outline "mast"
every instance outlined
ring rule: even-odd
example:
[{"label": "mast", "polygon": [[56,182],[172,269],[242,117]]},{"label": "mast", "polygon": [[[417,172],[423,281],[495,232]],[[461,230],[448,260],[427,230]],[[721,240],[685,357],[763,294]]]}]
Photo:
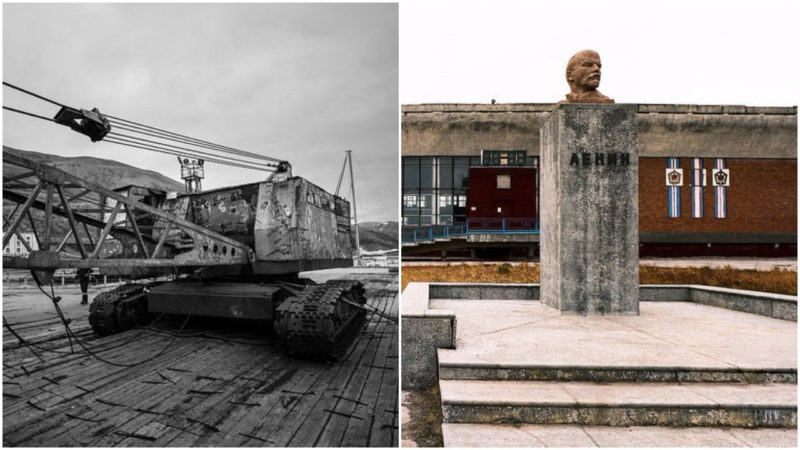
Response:
[{"label": "mast", "polygon": [[352,150],[347,150],[346,160],[347,160],[349,166],[350,176],[350,183],[351,193],[353,208],[353,213],[355,232],[356,251],[357,259],[356,265],[360,266],[361,261],[360,254],[360,245],[358,225],[357,215],[356,200],[354,185],[353,171],[352,164],[352,159],[351,154]]}]

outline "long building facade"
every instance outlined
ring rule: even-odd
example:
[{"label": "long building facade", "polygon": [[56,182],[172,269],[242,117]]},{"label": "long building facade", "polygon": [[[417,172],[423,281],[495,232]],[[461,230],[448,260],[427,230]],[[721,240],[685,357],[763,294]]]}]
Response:
[{"label": "long building facade", "polygon": [[[781,256],[796,255],[797,227],[797,107],[757,107],[726,105],[683,105],[639,104],[638,108],[639,176],[640,251],[643,256],[697,256],[704,255]],[[403,255],[536,256],[538,251],[539,159],[539,130],[554,104],[428,104],[402,106],[402,187]],[[619,162],[602,160],[590,164],[615,164]]]}]

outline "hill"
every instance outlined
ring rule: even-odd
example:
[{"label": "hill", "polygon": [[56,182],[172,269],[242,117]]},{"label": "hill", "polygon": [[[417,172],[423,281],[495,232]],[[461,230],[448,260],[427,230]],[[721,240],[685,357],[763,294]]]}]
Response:
[{"label": "hill", "polygon": [[391,221],[389,222],[369,222],[359,223],[359,235],[360,245],[363,250],[370,251],[398,249],[398,222]]},{"label": "hill", "polygon": [[[65,157],[37,152],[21,150],[3,146],[3,151],[13,154],[26,157],[52,166],[81,178],[98,184],[109,189],[114,189],[130,185],[135,185],[167,191],[184,191],[184,185],[180,182],[167,177],[155,171],[145,170],[115,161],[91,157]],[[15,167],[3,165],[3,178],[16,175],[20,171]]]},{"label": "hill", "polygon": [[[142,169],[114,161],[91,157],[65,157],[37,152],[21,150],[3,146],[3,151],[22,156],[51,165],[83,179],[99,184],[109,189],[113,189],[130,185],[135,185],[168,191],[174,191],[183,192],[184,188],[183,184],[154,171]],[[362,249],[368,251],[398,249],[398,222],[365,222],[359,224],[359,236]],[[8,165],[3,165],[3,178],[13,176],[22,172],[18,168]],[[9,215],[14,206],[8,202],[4,202],[4,210],[5,216]],[[57,230],[57,236],[68,231],[64,222]],[[26,220],[21,226],[21,231],[29,231]],[[34,212],[37,222],[40,217],[39,212]],[[354,244],[354,234],[352,238]]]}]

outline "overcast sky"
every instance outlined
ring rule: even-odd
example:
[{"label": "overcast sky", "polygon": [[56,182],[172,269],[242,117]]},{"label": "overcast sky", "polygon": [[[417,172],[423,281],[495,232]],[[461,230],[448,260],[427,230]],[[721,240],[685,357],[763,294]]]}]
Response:
[{"label": "overcast sky", "polygon": [[494,99],[500,102],[547,103],[562,100],[569,90],[564,74],[567,61],[577,51],[588,48],[599,50],[603,65],[600,91],[620,103],[738,104],[776,106],[798,105],[798,32],[800,15],[796,1],[737,0],[593,1],[539,1],[522,2],[402,2],[401,10],[401,103],[406,104],[450,102],[487,103]]},{"label": "overcast sky", "polygon": [[[795,1],[682,0],[457,2],[402,0],[400,8],[400,65],[398,69],[397,6],[390,4],[349,5],[211,4],[3,4],[3,79],[76,107],[98,107],[109,114],[261,154],[290,160],[296,173],[327,189],[334,190],[346,149],[353,149],[360,220],[392,220],[397,218],[398,72],[400,80],[399,101],[404,104],[450,102],[557,102],[569,91],[563,74],[567,59],[579,49],[595,48],[603,59],[602,92],[620,103],[670,103],[793,106],[798,104],[798,7]],[[65,155],[88,155],[113,159],[180,178],[175,157],[103,143],[91,144],[87,138],[62,127],[4,112],[3,144],[19,148]],[[206,165],[205,189],[261,180],[264,173],[210,164]],[[51,116],[56,108],[3,88],[3,103]]]},{"label": "overcast sky", "polygon": [[[398,216],[398,8],[392,4],[292,4],[3,4],[3,80],[77,108],[99,107],[101,112],[232,147],[290,161],[294,173],[334,192],[347,148],[353,150],[359,221],[396,220]],[[176,157],[101,142],[97,144],[65,127],[3,111],[3,145],[66,156],[86,155],[116,160],[181,180]],[[267,173],[208,163],[203,188],[207,189],[263,180]],[[52,117],[58,108],[3,87],[3,104]]]}]

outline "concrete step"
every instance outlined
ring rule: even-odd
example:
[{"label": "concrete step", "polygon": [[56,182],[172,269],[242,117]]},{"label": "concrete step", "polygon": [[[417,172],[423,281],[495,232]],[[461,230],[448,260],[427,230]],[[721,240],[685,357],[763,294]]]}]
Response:
[{"label": "concrete step", "polygon": [[664,447],[795,447],[797,443],[797,428],[760,428],[756,429],[738,428],[684,427],[621,427],[515,424],[457,424],[447,423],[442,426],[444,447],[471,447],[476,448],[511,447],[523,448],[540,447],[626,447],[641,448]]},{"label": "concrete step", "polygon": [[653,426],[764,427],[783,428],[796,427],[797,403],[797,386],[789,383],[759,384],[697,383],[621,383],[605,384],[585,382],[521,381],[440,380],[443,415],[444,423],[518,423],[592,425],[599,426]]},{"label": "concrete step", "polygon": [[441,362],[439,366],[439,377],[443,380],[495,380],[532,381],[579,381],[609,383],[618,382],[695,382],[718,383],[797,383],[797,370],[793,368],[746,368],[724,367],[670,367],[648,366],[571,366],[494,364],[478,363]]}]

